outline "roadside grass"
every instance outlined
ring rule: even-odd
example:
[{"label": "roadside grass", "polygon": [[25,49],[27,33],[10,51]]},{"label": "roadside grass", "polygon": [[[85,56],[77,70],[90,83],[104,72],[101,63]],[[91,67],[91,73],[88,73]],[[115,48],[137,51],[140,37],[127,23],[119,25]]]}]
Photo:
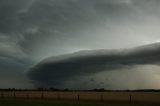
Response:
[{"label": "roadside grass", "polygon": [[48,100],[32,99],[27,99],[29,100],[25,99],[8,99],[4,98],[6,99],[0,99],[0,106],[160,106],[160,104],[152,103],[153,104],[149,103],[126,103],[114,102],[116,103],[110,102],[95,102],[93,101],[94,102],[89,101],[91,102],[83,101],[73,101],[57,100]]}]

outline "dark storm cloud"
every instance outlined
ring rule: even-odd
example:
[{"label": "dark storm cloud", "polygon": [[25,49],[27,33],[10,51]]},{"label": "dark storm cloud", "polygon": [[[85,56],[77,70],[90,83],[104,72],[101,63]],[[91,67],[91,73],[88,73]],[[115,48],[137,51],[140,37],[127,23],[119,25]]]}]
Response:
[{"label": "dark storm cloud", "polygon": [[[48,39],[52,39],[53,44],[54,48],[53,53],[61,48],[66,48],[62,45],[66,45],[66,39],[70,39],[67,42],[72,42],[76,39],[83,38],[87,35],[80,34],[76,34],[79,29],[85,29],[88,27],[100,24],[104,21],[106,17],[104,14],[106,9],[105,5],[108,5],[107,12],[108,16],[112,16],[112,8],[119,8],[119,9],[124,6],[127,8],[125,3],[121,3],[113,2],[110,0],[105,0],[99,1],[95,0],[89,1],[91,0],[26,0],[0,0],[0,61],[4,64],[0,64],[0,73],[4,73],[4,69],[6,73],[16,73],[12,75],[15,76],[22,73],[21,72],[25,71],[32,65],[39,60],[37,56],[37,52],[40,53],[41,51],[38,51],[37,48],[41,48],[42,51],[46,50],[41,46],[45,44],[44,40],[48,41]],[[61,39],[61,44],[57,43],[57,39]],[[118,3],[121,6],[117,7]],[[77,39],[78,45],[80,43]],[[117,12],[113,9],[114,13]],[[42,55],[41,58],[45,58]],[[101,7],[102,3],[104,5]],[[7,74],[10,76],[12,74]],[[51,45],[46,45],[49,46]],[[0,79],[3,80],[5,79]]]},{"label": "dark storm cloud", "polygon": [[[44,58],[61,54],[70,53],[74,51],[86,49],[108,48],[112,48],[117,47],[114,45],[118,45],[117,48],[124,47],[128,47],[128,41],[137,42],[134,44],[138,45],[139,36],[142,34],[139,30],[139,23],[142,24],[142,29],[146,21],[146,17],[152,15],[151,19],[148,21],[151,22],[157,18],[159,19],[159,0],[153,0],[152,1],[146,0],[0,0],[0,62],[1,60],[0,69],[0,76],[9,76],[7,77],[1,77],[0,80],[5,80],[10,78],[11,75],[14,78],[23,74],[22,71],[27,71],[30,67],[38,62]],[[83,57],[78,55],[69,61],[68,58],[68,54],[66,60],[55,64],[54,66],[59,70],[64,71],[63,73],[62,74],[55,72],[54,81],[51,77],[53,72],[47,71],[52,74],[49,78],[43,79],[42,73],[43,69],[38,72],[34,70],[31,75],[33,80],[37,80],[37,83],[41,83],[42,80],[42,84],[37,84],[38,86],[42,86],[52,84],[57,84],[57,82],[63,82],[63,80],[69,78],[68,76],[75,76],[77,75],[73,72],[75,68],[80,75],[87,74],[91,73],[85,70],[93,70],[93,72],[97,72],[97,70],[102,70],[106,68],[111,69],[118,67],[123,67],[123,65],[130,65],[134,63],[138,63],[137,55],[132,56],[137,58],[132,60],[130,55],[121,56],[119,51],[114,55],[109,54],[107,55],[92,55]],[[134,37],[125,32],[133,33],[131,32],[137,32]],[[146,41],[144,37],[149,36],[152,38],[153,34],[142,37],[142,41]],[[64,69],[69,67],[70,71],[69,73]],[[57,78],[55,77],[63,76],[64,79]],[[149,30],[143,29],[141,30],[145,32],[149,31]],[[94,69],[88,66],[93,65]],[[139,63],[144,63],[141,59]],[[69,65],[74,63],[74,67]],[[43,65],[39,67],[47,68]],[[24,80],[21,76],[19,80]],[[45,77],[49,74],[44,73]],[[111,61],[109,62],[104,60],[106,59]],[[157,29],[153,27],[151,30]],[[115,40],[120,37],[122,39]],[[116,64],[116,67],[112,64],[112,63]],[[86,68],[79,66],[87,66]],[[134,26],[138,27],[137,30]],[[61,64],[64,68],[60,67]],[[147,8],[151,6],[153,8]],[[41,74],[38,77],[37,74]],[[124,64],[119,64],[122,62]],[[92,61],[96,60],[97,62]],[[50,70],[50,66],[48,63],[49,67]],[[157,39],[158,37],[154,37]]]},{"label": "dark storm cloud", "polygon": [[34,67],[33,67],[29,73],[29,77],[34,81],[35,81],[35,85],[38,87],[49,87],[63,85],[63,83],[69,79],[75,80],[73,79],[76,77],[85,75],[89,75],[100,72],[105,71],[127,68],[135,65],[139,65],[154,64],[159,65],[160,63],[160,44],[156,44],[148,45],[140,47],[134,49],[118,50],[110,50],[112,51],[103,50],[83,51],[71,54],[54,57],[49,58],[43,61]]},{"label": "dark storm cloud", "polygon": [[[98,26],[105,26],[105,25],[109,26],[115,23],[127,22],[131,18],[133,22],[140,14],[132,8],[132,4],[138,3],[131,0],[119,0],[121,1],[113,0],[44,0],[16,0],[12,1],[8,0],[1,0],[0,3],[0,33],[4,36],[8,36],[7,39],[9,43],[12,38],[18,46],[19,49],[26,54],[30,55],[41,54],[38,48],[45,49],[44,43],[49,42],[53,42],[45,46],[54,45],[55,52],[53,49],[53,55],[56,51],[60,51],[61,55],[66,45],[75,45],[79,47],[80,44],[82,47],[87,45],[88,47],[96,45],[95,42],[88,43],[88,41],[92,36],[95,40],[95,36],[90,33],[97,29]],[[108,30],[107,36],[112,37]],[[85,40],[83,44],[81,44],[81,40]],[[48,54],[46,52],[51,52],[47,50],[44,54]],[[37,59],[33,55],[32,59],[33,58]],[[88,33],[82,33],[86,31]],[[52,39],[52,41],[48,40]]]},{"label": "dark storm cloud", "polygon": [[[106,22],[109,24],[113,20],[117,20],[117,22],[125,18],[126,14],[136,16],[134,12],[126,0],[122,0],[121,2],[112,0],[99,0],[101,1],[95,0],[58,0],[27,0],[29,1],[21,0],[16,0],[12,1],[8,0],[0,0],[1,7],[0,12],[1,13],[0,18],[0,32],[11,38],[16,39],[17,37],[17,43],[22,50],[26,53],[30,54],[30,55],[35,53],[37,48],[41,47],[42,42],[48,39],[52,39],[53,45],[57,45],[53,48],[56,50],[66,45],[66,43],[71,42],[77,46],[81,43],[78,39],[91,38],[87,35],[80,32],[85,32],[86,29],[91,28],[91,32],[93,31],[92,27],[96,27]],[[63,40],[64,43],[57,44],[57,40]],[[76,40],[77,44],[72,41]],[[83,44],[87,46],[87,42]]]},{"label": "dark storm cloud", "polygon": [[0,88],[29,88],[33,87],[32,85],[28,79],[25,73],[23,72],[27,70],[26,67],[27,63],[25,63],[22,61],[18,61],[15,59],[10,58],[6,57],[0,57],[0,62],[1,60],[0,65]]}]

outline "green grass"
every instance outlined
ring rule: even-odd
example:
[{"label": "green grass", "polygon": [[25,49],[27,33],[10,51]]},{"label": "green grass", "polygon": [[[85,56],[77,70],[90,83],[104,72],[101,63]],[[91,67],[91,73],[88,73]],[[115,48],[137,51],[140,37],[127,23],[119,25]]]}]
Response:
[{"label": "green grass", "polygon": [[107,103],[94,102],[74,101],[65,101],[49,100],[41,100],[31,99],[33,100],[29,99],[31,100],[19,99],[0,99],[0,106],[160,106],[160,104],[156,104],[140,103],[109,103],[105,102]]}]

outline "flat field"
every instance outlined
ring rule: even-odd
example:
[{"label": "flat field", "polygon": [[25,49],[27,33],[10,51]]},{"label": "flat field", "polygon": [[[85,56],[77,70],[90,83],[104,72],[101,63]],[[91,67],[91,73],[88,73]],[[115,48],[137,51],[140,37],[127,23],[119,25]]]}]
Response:
[{"label": "flat field", "polygon": [[116,103],[112,102],[95,102],[79,101],[66,101],[62,100],[64,101],[60,100],[62,101],[54,100],[48,100],[32,99],[28,99],[30,100],[24,99],[0,99],[0,106],[160,106],[160,104],[156,103],[133,103],[115,102]]},{"label": "flat field", "polygon": [[[0,100],[8,100],[16,99],[17,100],[27,100],[27,102],[33,100],[37,100],[44,101],[48,100],[53,101],[74,101],[77,103],[84,101],[91,102],[104,103],[108,102],[117,103],[153,103],[160,104],[160,92],[59,92],[41,91],[1,91],[0,94]],[[0,101],[2,102],[4,101]]]}]

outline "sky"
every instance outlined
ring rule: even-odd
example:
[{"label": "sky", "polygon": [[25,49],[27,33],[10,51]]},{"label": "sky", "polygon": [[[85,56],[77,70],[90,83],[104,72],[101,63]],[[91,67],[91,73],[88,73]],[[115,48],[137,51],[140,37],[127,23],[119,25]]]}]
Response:
[{"label": "sky", "polygon": [[160,71],[159,61],[160,35],[160,1],[158,0],[0,0],[0,77],[0,88],[24,88],[51,87],[77,89],[92,89],[96,88],[115,89],[160,89]]}]

